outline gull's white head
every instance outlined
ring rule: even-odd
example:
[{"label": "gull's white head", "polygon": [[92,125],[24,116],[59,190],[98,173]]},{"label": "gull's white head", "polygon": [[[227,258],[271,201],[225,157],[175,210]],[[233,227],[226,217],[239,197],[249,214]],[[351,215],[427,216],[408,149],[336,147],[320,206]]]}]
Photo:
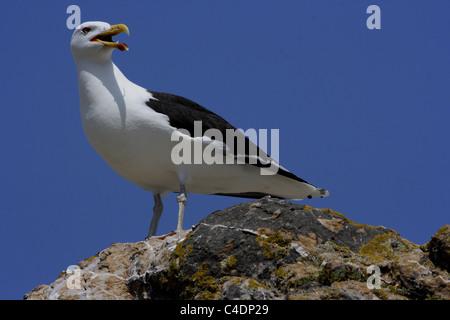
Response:
[{"label": "gull's white head", "polygon": [[78,26],[73,33],[70,45],[72,53],[75,57],[85,56],[110,57],[113,49],[118,49],[121,51],[129,50],[126,44],[112,41],[112,37],[120,33],[124,32],[129,35],[129,31],[126,25],[123,24],[111,25],[105,22],[94,21],[92,22],[86,22]]}]

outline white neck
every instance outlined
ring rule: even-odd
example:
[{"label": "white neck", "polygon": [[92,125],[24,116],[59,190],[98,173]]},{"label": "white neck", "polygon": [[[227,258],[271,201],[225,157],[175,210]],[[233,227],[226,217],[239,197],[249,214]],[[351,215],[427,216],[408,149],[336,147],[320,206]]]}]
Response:
[{"label": "white neck", "polygon": [[131,83],[115,65],[111,59],[94,60],[80,57],[79,59],[75,59],[78,72],[78,82],[80,98],[80,105],[82,109],[85,108],[89,109],[91,106],[105,103],[109,96],[119,107],[123,105],[124,87]]}]

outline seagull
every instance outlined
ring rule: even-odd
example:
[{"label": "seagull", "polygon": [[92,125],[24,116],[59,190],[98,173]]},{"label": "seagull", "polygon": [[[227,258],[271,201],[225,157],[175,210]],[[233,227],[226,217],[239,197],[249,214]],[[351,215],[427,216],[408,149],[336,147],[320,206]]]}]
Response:
[{"label": "seagull", "polygon": [[[329,196],[329,191],[314,186],[285,169],[241,132],[217,114],[186,98],[172,94],[148,90],[130,81],[111,60],[114,49],[127,52],[128,46],[111,38],[123,32],[129,35],[129,28],[123,24],[111,25],[105,22],[96,21],[82,23],[74,30],[70,45],[77,69],[81,120],[85,135],[92,146],[115,172],[127,180],[152,193],[154,198],[153,214],[147,238],[156,235],[158,225],[163,209],[161,196],[169,192],[178,193],[177,200],[179,208],[176,232],[183,231],[183,221],[188,193],[221,195],[248,198],[260,198],[266,196],[297,200],[308,198]],[[210,158],[198,159],[208,149]]]}]

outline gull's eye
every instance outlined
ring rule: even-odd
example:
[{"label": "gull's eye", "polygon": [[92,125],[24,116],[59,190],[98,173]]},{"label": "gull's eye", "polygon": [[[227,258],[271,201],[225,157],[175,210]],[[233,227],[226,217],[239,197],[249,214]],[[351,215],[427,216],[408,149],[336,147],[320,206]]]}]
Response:
[{"label": "gull's eye", "polygon": [[82,32],[85,34],[88,34],[91,30],[91,28],[89,27],[86,27],[82,28]]}]

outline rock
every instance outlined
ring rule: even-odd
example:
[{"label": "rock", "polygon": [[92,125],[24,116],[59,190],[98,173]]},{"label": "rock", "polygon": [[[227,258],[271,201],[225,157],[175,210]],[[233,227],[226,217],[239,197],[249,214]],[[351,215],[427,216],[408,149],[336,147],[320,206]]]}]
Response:
[{"label": "rock", "polygon": [[75,300],[105,300],[147,298],[144,291],[128,287],[127,281],[151,269],[157,270],[166,266],[170,259],[171,253],[179,241],[183,240],[189,232],[189,230],[162,239],[155,236],[148,240],[135,243],[114,243],[108,248],[87,259],[83,260],[77,264],[79,268],[80,288],[70,288],[71,279],[75,274],[64,271],[60,274],[57,280],[50,285],[42,285],[35,288],[24,296],[24,299]]},{"label": "rock", "polygon": [[[438,232],[422,251],[419,246],[403,238],[394,230],[355,223],[341,214],[329,209],[318,209],[272,198],[264,198],[259,200],[244,202],[223,210],[214,212],[200,222],[190,230],[165,237],[153,237],[145,241],[134,243],[115,244],[78,264],[80,276],[80,289],[69,289],[72,274],[63,272],[53,284],[40,286],[25,295],[25,299],[355,299],[450,299],[450,282],[448,270],[448,226]],[[368,266],[376,266],[379,273],[368,273]]]},{"label": "rock", "polygon": [[429,252],[429,258],[435,265],[440,266],[450,272],[450,225],[445,225],[439,229],[436,234],[432,235],[430,242],[425,245],[425,250]]}]

